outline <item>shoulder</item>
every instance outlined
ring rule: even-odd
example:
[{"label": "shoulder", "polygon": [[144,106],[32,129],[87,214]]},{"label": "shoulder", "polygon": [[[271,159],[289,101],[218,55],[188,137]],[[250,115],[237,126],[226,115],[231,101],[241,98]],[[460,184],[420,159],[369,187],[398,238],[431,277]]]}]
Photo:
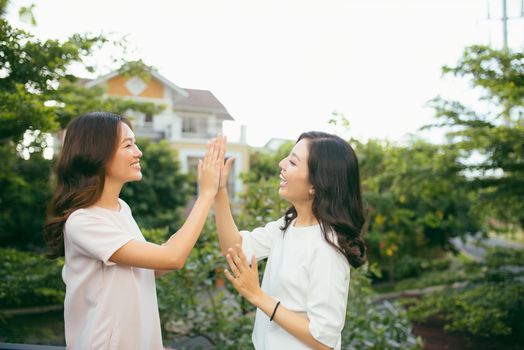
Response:
[{"label": "shoulder", "polygon": [[281,232],[281,228],[285,223],[283,217],[276,220],[268,222],[263,226],[258,227],[253,231],[262,230],[268,232],[274,233]]},{"label": "shoulder", "polygon": [[283,216],[278,219],[267,224],[270,225],[271,225],[278,229],[280,232],[281,228],[285,225],[285,220],[284,216]]},{"label": "shoulder", "polygon": [[332,230],[328,228],[326,230],[326,235],[330,242],[327,241],[319,226],[317,229],[317,234],[313,237],[314,242],[312,250],[316,258],[327,263],[335,264],[342,268],[349,270],[349,263],[347,259],[336,247],[338,246],[337,237],[336,233]]},{"label": "shoulder", "polygon": [[76,210],[70,214],[65,223],[65,229],[68,230],[75,229],[87,226],[91,226],[94,224],[98,224],[102,222],[106,222],[107,219],[103,212],[100,212],[93,208],[82,208]]}]

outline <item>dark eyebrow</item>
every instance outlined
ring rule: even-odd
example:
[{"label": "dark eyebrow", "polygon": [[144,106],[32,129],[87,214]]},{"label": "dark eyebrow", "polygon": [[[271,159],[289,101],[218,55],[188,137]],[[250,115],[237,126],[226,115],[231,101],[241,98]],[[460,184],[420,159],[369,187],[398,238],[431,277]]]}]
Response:
[{"label": "dark eyebrow", "polygon": [[129,138],[124,138],[126,139],[122,140],[121,144],[127,141],[129,141],[134,142],[134,138],[128,137]]},{"label": "dark eyebrow", "polygon": [[292,156],[296,157],[300,162],[300,159],[297,154],[293,152],[292,155]]}]

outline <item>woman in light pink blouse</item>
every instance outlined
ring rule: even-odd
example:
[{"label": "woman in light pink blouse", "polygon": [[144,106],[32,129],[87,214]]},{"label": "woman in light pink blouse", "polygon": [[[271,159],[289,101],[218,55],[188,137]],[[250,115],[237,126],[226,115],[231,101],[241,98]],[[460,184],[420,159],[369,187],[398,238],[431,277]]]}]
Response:
[{"label": "woman in light pink blouse", "polygon": [[66,346],[71,349],[131,349],[158,350],[163,348],[155,285],[155,278],[169,270],[182,268],[200,234],[218,188],[220,168],[224,161],[224,151],[217,143],[210,143],[205,156],[198,166],[198,176],[200,194],[189,216],[183,226],[162,246],[147,242],[142,235],[127,204],[118,197],[125,183],[142,179],[140,163],[142,153],[137,147],[129,119],[112,113],[94,112],[77,118],[68,125],[62,149],[56,167],[56,189],[50,207],[45,227],[46,241],[56,256],[65,255],[65,263],[62,274],[66,287],[64,307]]}]

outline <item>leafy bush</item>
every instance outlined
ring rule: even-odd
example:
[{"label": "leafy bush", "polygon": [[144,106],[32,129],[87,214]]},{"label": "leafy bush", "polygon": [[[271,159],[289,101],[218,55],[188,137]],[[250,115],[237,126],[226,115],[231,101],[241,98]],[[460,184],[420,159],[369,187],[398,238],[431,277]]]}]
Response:
[{"label": "leafy bush", "polygon": [[0,307],[5,309],[29,306],[36,306],[63,303],[65,292],[65,286],[61,278],[61,271],[63,264],[63,259],[50,260],[39,254],[19,251],[12,249],[6,249],[2,248],[0,251],[0,277]]},{"label": "leafy bush", "polygon": [[436,293],[416,302],[409,311],[410,315],[416,320],[423,321],[431,317],[442,317],[446,322],[445,330],[465,332],[478,337],[494,337],[502,340],[524,342],[524,250],[498,248],[488,252],[485,262],[479,263],[474,262],[466,264],[463,269],[468,272],[463,274],[464,280],[468,284],[462,289],[456,290],[451,288],[441,293]]},{"label": "leafy bush", "polygon": [[164,329],[164,338],[170,339],[179,338],[183,336],[193,337],[200,336],[207,338],[218,349],[245,349],[251,347],[251,335],[254,319],[254,308],[233,291],[228,282],[225,288],[217,288],[217,284],[224,278],[222,271],[226,266],[225,258],[220,253],[217,234],[212,225],[208,220],[199,240],[182,270],[172,272],[157,280],[157,290],[161,319]]},{"label": "leafy bush", "polygon": [[367,266],[356,270],[352,268],[351,275],[350,293],[349,296],[345,327],[342,336],[343,346],[347,349],[381,350],[386,349],[405,349],[409,350],[422,349],[422,343],[420,338],[415,338],[411,332],[411,325],[406,312],[396,304],[392,304],[386,301],[382,304],[378,304],[374,303],[372,298],[373,294],[369,277],[366,270]]}]

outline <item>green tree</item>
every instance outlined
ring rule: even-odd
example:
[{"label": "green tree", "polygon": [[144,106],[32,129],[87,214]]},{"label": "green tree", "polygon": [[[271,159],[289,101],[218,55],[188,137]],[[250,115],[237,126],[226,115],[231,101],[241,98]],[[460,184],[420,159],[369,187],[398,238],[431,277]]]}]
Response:
[{"label": "green tree", "polygon": [[402,146],[373,140],[363,143],[353,140],[360,164],[363,190],[367,208],[367,231],[366,240],[370,249],[370,259],[379,263],[381,268],[386,271],[390,280],[394,280],[397,271],[404,268],[405,257],[432,257],[440,251],[452,249],[450,238],[464,235],[480,229],[478,219],[472,208],[476,195],[466,188],[467,179],[458,172],[462,167],[459,161],[459,153],[452,147],[434,145],[418,139],[413,139]]},{"label": "green tree", "polygon": [[[8,1],[0,1],[0,152],[2,159],[0,166],[0,238],[9,245],[27,248],[42,247],[42,227],[46,209],[51,194],[49,183],[52,161],[45,159],[42,154],[48,143],[48,133],[60,130],[74,117],[93,110],[106,110],[122,114],[131,109],[151,113],[158,112],[162,107],[148,103],[144,104],[120,99],[104,98],[102,88],[87,89],[68,71],[71,64],[82,65],[89,71],[95,69],[85,63],[87,58],[103,46],[112,44],[108,39],[102,36],[86,34],[75,34],[63,42],[55,40],[40,41],[27,32],[16,28],[9,24],[5,17]],[[139,67],[146,67],[140,62],[132,62],[121,67],[124,72],[136,72]],[[25,8],[22,13],[31,14],[31,8]]]},{"label": "green tree", "polygon": [[522,226],[524,225],[524,160],[524,52],[514,52],[507,50],[497,50],[484,46],[473,46],[465,49],[464,54],[455,67],[443,67],[443,73],[469,79],[473,88],[483,92],[481,100],[485,106],[481,111],[477,111],[457,101],[446,100],[438,97],[431,102],[436,112],[437,123],[427,127],[442,127],[448,130],[448,139],[460,154],[463,160],[462,164],[467,172],[470,187],[480,192],[478,209],[483,211],[487,219],[495,218]]}]

